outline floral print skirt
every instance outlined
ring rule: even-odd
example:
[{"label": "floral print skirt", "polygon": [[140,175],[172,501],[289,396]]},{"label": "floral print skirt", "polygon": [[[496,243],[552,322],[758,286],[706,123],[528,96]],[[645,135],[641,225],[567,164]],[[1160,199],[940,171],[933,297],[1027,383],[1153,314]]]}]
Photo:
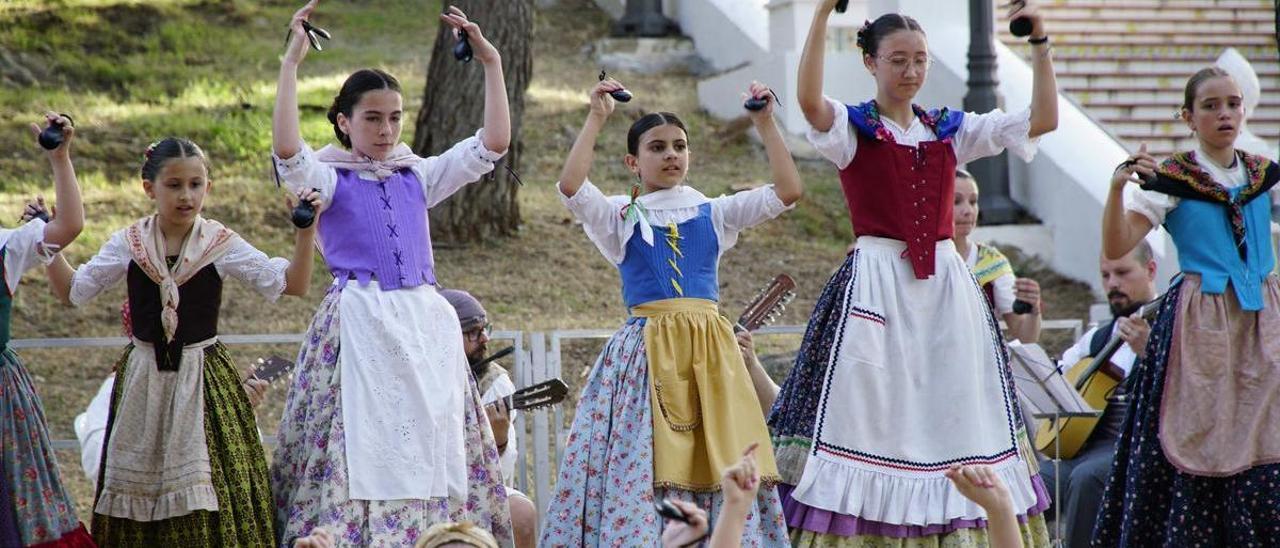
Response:
[{"label": "floral print skirt", "polygon": [[29,373],[12,349],[4,348],[0,352],[0,546],[26,546],[48,543],[53,546],[92,546],[92,542],[77,518],[73,505],[61,482],[59,470],[48,434],[42,406]]},{"label": "floral print skirt", "polygon": [[1182,293],[1189,290],[1181,282],[1170,287],[1150,333],[1145,358],[1130,376],[1130,392],[1133,398],[1124,423],[1093,536],[1093,545],[1100,547],[1169,547],[1202,546],[1263,547],[1280,546],[1280,464],[1255,466],[1237,474],[1223,477],[1196,476],[1181,472],[1169,462],[1162,447],[1159,434],[1161,404],[1165,394],[1166,366],[1173,347],[1175,319]]},{"label": "floral print skirt", "polygon": [[[558,479],[542,523],[540,546],[659,546],[664,521],[654,511],[654,500],[675,499],[692,502],[707,510],[709,522],[714,523],[723,506],[723,494],[654,487],[652,425],[648,371],[643,332],[644,319],[633,318],[609,340],[595,364],[575,412],[573,425],[558,472]],[[742,542],[744,546],[790,546],[779,497],[773,485],[762,485],[748,518]]]},{"label": "floral print skirt", "polygon": [[305,536],[316,526],[327,528],[340,546],[412,546],[426,529],[436,523],[469,521],[489,531],[505,546],[512,545],[510,517],[498,462],[498,455],[474,381],[469,383],[465,422],[465,442],[469,472],[466,497],[401,500],[353,500],[348,497],[348,472],[346,459],[339,360],[339,300],[342,290],[335,285],[328,291],[305,337],[279,429],[278,442],[270,472],[275,501],[277,532],[281,543],[297,536]]}]

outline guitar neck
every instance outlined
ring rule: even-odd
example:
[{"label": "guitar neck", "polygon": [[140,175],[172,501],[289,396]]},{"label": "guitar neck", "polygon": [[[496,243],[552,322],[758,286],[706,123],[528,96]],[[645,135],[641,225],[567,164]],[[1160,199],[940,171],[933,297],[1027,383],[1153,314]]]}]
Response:
[{"label": "guitar neck", "polygon": [[[1125,342],[1123,338],[1114,333],[1091,363],[1078,378],[1075,384],[1077,390],[1082,389],[1092,375],[1105,364],[1109,361]],[[1164,295],[1162,295],[1143,305],[1139,310],[1138,316],[1145,318],[1158,309],[1164,299]]]}]

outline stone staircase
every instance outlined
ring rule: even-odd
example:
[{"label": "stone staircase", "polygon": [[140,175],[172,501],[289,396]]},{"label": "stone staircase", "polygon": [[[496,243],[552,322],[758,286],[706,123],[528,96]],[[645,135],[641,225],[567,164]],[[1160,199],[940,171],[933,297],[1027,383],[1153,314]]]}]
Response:
[{"label": "stone staircase", "polygon": [[[1132,151],[1143,141],[1158,157],[1193,146],[1195,142],[1185,124],[1176,118],[1186,80],[1196,70],[1212,64],[1228,48],[1233,47],[1252,64],[1261,85],[1261,102],[1248,115],[1247,128],[1270,145],[1272,151],[1280,140],[1280,76],[1275,29],[1275,5],[1269,0],[1042,0],[1039,4],[1047,19],[1055,50],[1054,59],[1060,89],[1084,107],[1085,111]],[[1002,31],[1001,39],[1013,50],[1027,57],[1031,52],[1026,43]],[[1008,22],[1002,18],[997,24],[1004,29]]]}]

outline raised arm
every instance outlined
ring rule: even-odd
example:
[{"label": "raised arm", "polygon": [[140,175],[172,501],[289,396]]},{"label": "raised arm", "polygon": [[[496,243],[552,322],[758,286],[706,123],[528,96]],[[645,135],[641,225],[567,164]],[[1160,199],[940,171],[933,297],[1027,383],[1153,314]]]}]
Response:
[{"label": "raised arm", "polygon": [[607,78],[594,85],[589,98],[590,108],[586,120],[567,157],[559,179],[559,187],[562,194],[567,197],[573,197],[585,181],[594,158],[594,149],[599,133],[614,109],[614,100],[608,93],[625,88],[613,78]]},{"label": "raised arm", "polygon": [[1153,227],[1151,221],[1143,214],[1126,210],[1124,206],[1124,186],[1132,181],[1135,173],[1154,177],[1156,164],[1154,158],[1147,153],[1145,142],[1138,152],[1132,156],[1113,173],[1106,203],[1104,208],[1102,228],[1103,238],[1103,255],[1110,260],[1117,260],[1128,254]]},{"label": "raised arm", "polygon": [[774,98],[769,88],[757,82],[753,82],[748,91],[750,97],[767,100],[765,107],[757,111],[748,111],[766,149],[775,191],[779,199],[789,206],[799,200],[803,193],[803,187],[793,158],[773,118]]},{"label": "raised arm", "polygon": [[1056,79],[1051,58],[1051,47],[1048,41],[1043,17],[1035,6],[1028,0],[1013,2],[1009,17],[1020,16],[1029,18],[1033,24],[1033,29],[1029,39],[1039,43],[1032,43],[1033,55],[1032,63],[1033,73],[1033,83],[1029,137],[1034,138],[1057,129],[1058,120],[1058,103]]},{"label": "raised arm", "polygon": [[303,143],[300,131],[297,91],[297,76],[298,68],[308,51],[309,44],[301,22],[308,20],[320,0],[312,0],[295,13],[290,23],[291,37],[282,60],[277,86],[276,102],[273,113],[273,151],[278,158],[290,159],[302,149]]},{"label": "raised arm", "polygon": [[828,20],[837,0],[824,0],[815,10],[813,20],[802,53],[798,75],[797,98],[801,109],[808,123],[816,130],[822,132],[830,130],[835,116],[825,101],[822,94],[826,35]]},{"label": "raised arm", "polygon": [[441,15],[441,21],[454,27],[455,38],[460,31],[465,31],[473,49],[473,57],[484,65],[485,85],[484,97],[485,101],[483,143],[486,149],[496,153],[505,153],[510,144],[511,134],[511,123],[501,57],[498,51],[483,35],[478,25],[468,20],[465,14],[455,6],[449,6],[446,12]]},{"label": "raised arm", "polygon": [[[84,224],[84,210],[77,179],[70,157],[69,150],[75,134],[75,129],[70,118],[49,111],[45,116],[48,125],[60,125],[63,129],[63,141],[61,145],[47,153],[53,173],[56,198],[56,215],[44,228],[44,242],[63,248],[70,244],[82,231]],[[38,136],[42,129],[37,124],[31,124],[31,130]]]}]

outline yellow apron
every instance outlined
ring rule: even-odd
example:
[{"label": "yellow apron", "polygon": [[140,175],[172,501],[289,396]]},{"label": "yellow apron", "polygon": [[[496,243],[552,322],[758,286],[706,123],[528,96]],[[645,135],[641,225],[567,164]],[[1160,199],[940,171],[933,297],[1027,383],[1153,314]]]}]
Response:
[{"label": "yellow apron", "polygon": [[714,301],[690,298],[672,298],[646,303],[630,309],[634,316],[646,318],[644,338],[648,363],[653,431],[654,486],[702,492],[718,492],[722,471],[736,462],[750,443],[760,443],[755,458],[763,482],[777,482],[779,477],[765,421],[729,322],[719,314]]}]

